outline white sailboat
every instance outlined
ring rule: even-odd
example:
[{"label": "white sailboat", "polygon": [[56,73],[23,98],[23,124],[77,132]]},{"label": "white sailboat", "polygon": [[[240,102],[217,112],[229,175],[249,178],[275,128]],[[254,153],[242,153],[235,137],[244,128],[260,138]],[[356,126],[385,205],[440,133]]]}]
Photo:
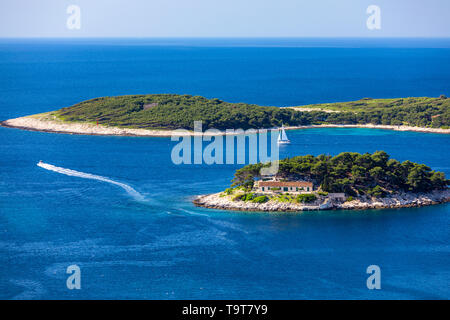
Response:
[{"label": "white sailboat", "polygon": [[277,139],[278,144],[290,144],[290,141],[287,136],[285,130],[283,125],[279,131],[278,140]]}]

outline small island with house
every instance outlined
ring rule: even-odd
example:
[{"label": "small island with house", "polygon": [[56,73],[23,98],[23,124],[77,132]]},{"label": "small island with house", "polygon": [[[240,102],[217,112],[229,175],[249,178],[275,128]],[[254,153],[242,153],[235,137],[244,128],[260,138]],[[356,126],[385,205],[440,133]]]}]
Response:
[{"label": "small island with house", "polygon": [[237,170],[229,188],[222,192],[199,196],[194,199],[194,204],[202,207],[226,210],[257,211],[297,211],[343,209],[367,209],[413,207],[443,203],[450,201],[449,181],[442,172],[431,170],[429,166],[408,161],[400,162],[391,158],[385,151],[377,151],[372,154],[366,153],[345,152],[335,156],[322,155],[316,156],[309,155],[283,159],[279,161],[279,168],[277,174],[269,176],[261,176],[261,169],[271,164],[251,164]]}]

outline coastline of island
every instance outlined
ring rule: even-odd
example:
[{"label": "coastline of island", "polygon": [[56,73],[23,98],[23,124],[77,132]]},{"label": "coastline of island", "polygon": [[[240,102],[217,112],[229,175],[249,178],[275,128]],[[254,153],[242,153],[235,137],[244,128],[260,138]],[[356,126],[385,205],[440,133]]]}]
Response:
[{"label": "coastline of island", "polygon": [[193,201],[194,205],[211,209],[238,211],[271,212],[295,212],[325,210],[356,210],[379,209],[418,207],[433,205],[450,202],[450,190],[436,190],[436,191],[425,193],[408,193],[404,192],[391,195],[388,197],[381,198],[365,196],[347,201],[341,201],[335,200],[327,201],[326,196],[319,196],[317,200],[313,203],[309,204],[290,202],[285,202],[272,199],[264,203],[236,201],[233,200],[231,195],[226,195],[222,192],[206,195],[197,196]]},{"label": "coastline of island", "polygon": [[[184,133],[173,130],[155,129],[128,128],[83,122],[68,122],[59,120],[55,118],[49,119],[46,112],[43,114],[31,115],[7,120],[0,122],[0,126],[31,131],[36,131],[54,133],[86,135],[125,136],[152,137],[170,137],[174,135],[194,135],[193,130],[188,130]],[[364,124],[310,124],[312,125],[294,126],[286,126],[285,130],[296,130],[322,128],[361,128],[419,132],[445,134],[450,134],[450,129],[438,128],[415,127],[402,125],[398,126],[388,125]],[[207,135],[226,135],[225,131],[218,133],[203,133]]]},{"label": "coastline of island", "polygon": [[[450,99],[443,95],[437,98],[423,97],[414,97],[391,99],[377,99],[365,98],[355,101],[288,107],[260,106],[255,104],[226,102],[218,99],[209,99],[199,96],[168,94],[149,94],[143,95],[105,97],[95,98],[53,111],[6,120],[0,123],[4,127],[47,132],[92,135],[138,136],[165,137],[176,135],[195,135],[194,131],[195,121],[202,121],[202,130],[206,130],[204,135],[212,135],[239,134],[224,132],[229,129],[253,129],[257,131],[283,127],[287,130],[293,130],[317,128],[365,128],[450,134]],[[207,131],[214,128],[216,132]]]}]

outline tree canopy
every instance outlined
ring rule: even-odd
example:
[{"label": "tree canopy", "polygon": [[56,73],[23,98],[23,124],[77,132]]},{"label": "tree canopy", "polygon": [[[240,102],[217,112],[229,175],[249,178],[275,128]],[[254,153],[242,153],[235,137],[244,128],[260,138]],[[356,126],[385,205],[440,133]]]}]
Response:
[{"label": "tree canopy", "polygon": [[[313,111],[301,111],[291,108],[265,107],[252,104],[240,103],[231,103],[216,99],[209,99],[199,96],[167,94],[150,94],[95,98],[50,113],[63,121],[96,123],[97,119],[103,125],[133,128],[158,129],[193,129],[194,121],[203,120],[203,129],[215,128],[220,130],[229,129],[253,129],[278,127],[282,125],[295,126],[317,124],[368,124],[407,125],[425,127],[440,127],[447,128],[450,124],[450,100],[443,96],[438,98],[373,99],[367,99],[351,102],[307,106]],[[322,109],[330,109],[340,112],[326,112]]]},{"label": "tree canopy", "polygon": [[[427,192],[446,188],[450,182],[442,172],[434,171],[428,166],[408,161],[400,162],[392,158],[384,151],[377,151],[372,154],[368,153],[344,152],[335,156],[323,155],[314,156],[310,155],[298,156],[284,159],[279,161],[279,170],[276,178],[291,180],[302,180],[311,181],[324,192],[343,192],[349,195],[358,196],[366,194],[381,197],[387,194],[403,191],[420,192]],[[261,178],[260,169],[268,164],[258,164],[248,165],[236,171],[232,186],[243,186],[249,189],[253,184],[255,179]]]}]

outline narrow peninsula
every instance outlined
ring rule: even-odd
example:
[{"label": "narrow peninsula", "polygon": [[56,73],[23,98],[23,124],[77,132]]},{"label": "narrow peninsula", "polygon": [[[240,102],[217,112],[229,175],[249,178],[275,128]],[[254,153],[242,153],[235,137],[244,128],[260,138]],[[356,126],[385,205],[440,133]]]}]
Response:
[{"label": "narrow peninsula", "polygon": [[428,166],[408,161],[400,162],[391,158],[385,151],[377,151],[372,154],[366,153],[345,152],[335,156],[322,155],[316,156],[309,155],[283,159],[279,161],[279,169],[276,175],[268,176],[262,176],[260,172],[263,167],[268,167],[270,163],[248,165],[236,171],[230,187],[224,191],[215,194],[199,196],[193,201],[195,205],[210,208],[226,210],[257,211],[296,211],[346,209],[368,209],[414,207],[450,202],[450,191],[447,187],[450,183],[442,172],[432,170]]},{"label": "narrow peninsula", "polygon": [[161,136],[171,136],[174,129],[185,129],[191,131],[195,121],[202,120],[204,129],[264,129],[284,126],[288,129],[299,129],[329,127],[358,127],[441,133],[450,133],[450,100],[443,95],[437,98],[421,97],[416,98],[378,99],[365,98],[357,101],[292,107],[273,107],[242,103],[231,103],[216,99],[209,99],[199,96],[168,94],[149,94],[96,98],[54,111],[7,120],[0,122],[1,126],[39,131],[76,134],[108,135]]}]

